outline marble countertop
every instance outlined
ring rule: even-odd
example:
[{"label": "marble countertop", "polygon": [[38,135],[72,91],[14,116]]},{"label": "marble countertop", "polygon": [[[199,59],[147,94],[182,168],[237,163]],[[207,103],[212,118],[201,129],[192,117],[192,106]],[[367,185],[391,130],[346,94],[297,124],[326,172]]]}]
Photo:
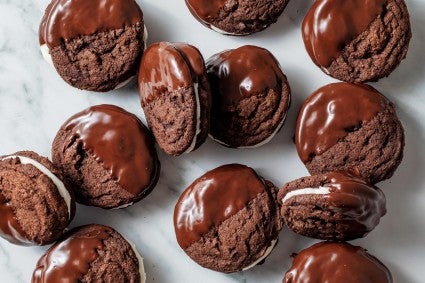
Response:
[{"label": "marble countertop", "polygon": [[[312,63],[303,46],[300,29],[302,19],[312,1],[291,1],[278,22],[265,31],[246,37],[226,37],[205,28],[192,17],[182,0],[139,0],[149,32],[149,43],[160,41],[177,41],[191,43],[198,47],[206,58],[219,51],[247,44],[259,45],[270,50],[279,60],[292,88],[293,101],[285,126],[269,144],[256,149],[229,149],[209,140],[197,151],[177,158],[170,157],[159,151],[162,168],[159,184],[149,196],[135,205],[126,209],[109,211],[90,207],[78,206],[76,216],[70,227],[91,223],[100,223],[112,226],[134,242],[144,258],[148,282],[166,283],[171,282],[230,282],[280,282],[291,263],[290,254],[307,247],[315,241],[299,236],[285,229],[280,233],[280,241],[264,264],[245,272],[227,275],[201,268],[187,257],[176,243],[172,221],[173,209],[178,196],[193,180],[206,171],[223,164],[234,162],[246,164],[256,169],[259,173],[279,186],[288,181],[309,174],[298,157],[292,140],[296,116],[303,101],[316,89],[334,80],[324,74]],[[50,157],[51,143],[60,125],[71,115],[91,105],[106,103],[118,105],[144,119],[138,98],[136,84],[105,94],[91,93],[77,90],[67,85],[43,59],[38,46],[38,25],[49,0],[0,0],[0,154],[8,154],[20,150],[29,149]],[[386,193],[388,212],[379,225],[368,237],[352,242],[366,248],[389,267],[396,283],[419,283],[425,281],[425,64],[425,0],[406,0],[411,14],[413,37],[407,58],[391,76],[372,85],[394,102],[406,132],[406,144],[404,160],[393,178],[377,185]],[[0,282],[29,282],[36,262],[47,247],[18,247],[0,239]]]}]

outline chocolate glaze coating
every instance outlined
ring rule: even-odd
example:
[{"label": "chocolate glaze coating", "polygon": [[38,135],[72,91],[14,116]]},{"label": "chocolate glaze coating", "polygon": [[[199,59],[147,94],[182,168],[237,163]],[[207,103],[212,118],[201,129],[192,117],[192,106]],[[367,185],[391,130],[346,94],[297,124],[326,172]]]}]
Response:
[{"label": "chocolate glaze coating", "polygon": [[[386,201],[385,196],[381,190],[375,186],[369,184],[360,178],[349,173],[343,172],[333,172],[324,174],[301,178],[285,184],[278,194],[278,200],[283,202],[282,205],[281,214],[285,222],[291,229],[300,234],[305,236],[327,240],[350,240],[366,236],[371,231],[379,224],[381,217],[385,215],[386,211]],[[327,189],[327,193],[322,192]],[[308,191],[304,190],[308,187]]]},{"label": "chocolate glaze coating", "polygon": [[170,92],[177,90],[180,88],[193,87],[194,83],[198,83],[199,79],[204,73],[204,62],[198,50],[192,46],[180,43],[180,44],[165,42],[160,42],[152,45],[147,49],[141,63],[139,71],[139,92],[143,106],[153,101],[162,95],[165,95],[164,88]]},{"label": "chocolate glaze coating", "polygon": [[324,282],[331,283],[363,283],[367,282],[380,283],[393,283],[391,274],[387,267],[375,257],[367,253],[365,249],[345,243],[339,243],[323,242],[314,245],[302,251],[295,256],[292,266],[286,273],[282,283],[320,283]]},{"label": "chocolate glaze coating", "polygon": [[212,112],[210,133],[213,138],[223,144],[230,147],[245,147],[258,145],[274,135],[282,125],[290,104],[290,89],[286,77],[283,73],[277,60],[267,49],[248,45],[231,50],[224,51],[214,55],[207,61],[207,70],[212,90]]},{"label": "chocolate glaze coating", "polygon": [[140,65],[138,78],[140,99],[148,123],[160,147],[167,153],[173,155],[178,155],[192,151],[199,147],[205,140],[209,131],[210,110],[211,104],[210,87],[208,81],[203,57],[197,48],[189,44],[179,43],[160,42],[151,45],[145,52]]},{"label": "chocolate glaze coating", "polygon": [[102,32],[116,29],[120,29],[143,22],[143,13],[135,0],[93,0],[89,1],[83,0],[53,0],[47,8],[39,28],[39,39],[40,45],[46,43],[51,48],[60,45],[62,41],[66,41],[86,35],[92,35],[98,32]]}]

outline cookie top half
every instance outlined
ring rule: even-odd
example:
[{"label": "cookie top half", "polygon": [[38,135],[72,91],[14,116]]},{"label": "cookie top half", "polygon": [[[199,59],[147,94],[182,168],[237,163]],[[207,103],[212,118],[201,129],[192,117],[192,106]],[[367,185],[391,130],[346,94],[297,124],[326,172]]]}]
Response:
[{"label": "cookie top half", "polygon": [[177,240],[182,249],[196,262],[204,267],[218,271],[228,273],[247,269],[253,267],[270,253],[276,243],[281,226],[281,221],[278,215],[278,207],[275,197],[276,189],[272,183],[265,181],[251,168],[238,164],[230,164],[221,166],[206,173],[193,182],[182,194],[177,202],[174,212],[174,224]]},{"label": "cookie top half", "polygon": [[324,86],[313,93],[304,103],[299,113],[296,127],[295,140],[298,155],[311,173],[316,174],[340,170],[347,171],[354,170],[368,182],[373,184],[391,177],[402,160],[404,145],[404,130],[396,114],[394,105],[384,96],[375,89],[367,85],[360,85],[345,83],[335,83]]},{"label": "cookie top half", "polygon": [[319,0],[314,2],[304,19],[302,29],[304,43],[308,53],[315,64],[321,68],[324,72],[340,80],[357,83],[362,82],[375,81],[390,74],[406,56],[411,36],[411,32],[409,16],[404,0]]},{"label": "cookie top half", "polygon": [[122,207],[138,201],[150,193],[158,180],[160,164],[156,152],[152,135],[136,116],[119,107],[111,105],[97,105],[89,108],[72,116],[60,128],[53,142],[52,151],[52,157],[54,164],[63,171],[65,175],[72,184],[78,201],[84,204],[108,208]]},{"label": "cookie top half", "polygon": [[237,148],[261,146],[271,140],[277,133],[284,123],[290,103],[290,88],[287,80],[277,60],[268,50],[255,46],[248,45],[213,55],[207,62],[207,69],[212,91],[212,102],[210,135],[216,141],[226,146]]},{"label": "cookie top half", "polygon": [[53,0],[47,7],[39,28],[39,41],[42,53],[46,60],[54,66],[61,77],[69,84],[80,89],[103,92],[117,88],[125,84],[131,77],[136,75],[137,67],[144,49],[147,35],[144,24],[142,11],[135,0]]}]

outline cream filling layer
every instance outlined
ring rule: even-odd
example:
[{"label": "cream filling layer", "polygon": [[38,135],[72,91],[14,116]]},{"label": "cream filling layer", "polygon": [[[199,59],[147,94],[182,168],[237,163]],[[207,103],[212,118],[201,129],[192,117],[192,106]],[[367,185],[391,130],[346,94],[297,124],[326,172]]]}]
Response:
[{"label": "cream filling layer", "polygon": [[242,269],[244,271],[245,271],[255,266],[260,262],[263,260],[270,254],[277,242],[277,239],[272,241],[271,242],[270,246],[266,249],[263,255],[253,263],[250,265]]},{"label": "cream filling layer", "polygon": [[59,193],[64,200],[67,206],[68,210],[68,219],[72,218],[71,217],[71,196],[69,192],[66,188],[63,182],[47,168],[45,166],[38,162],[28,157],[11,155],[9,156],[5,157],[1,160],[13,159],[14,158],[18,158],[22,164],[29,164],[34,166],[35,167],[44,174],[49,177],[54,184],[57,188]]},{"label": "cream filling layer", "polygon": [[50,54],[50,50],[47,44],[42,44],[40,47],[40,48],[42,55],[46,62],[53,67],[55,67],[54,66],[51,55]]},{"label": "cream filling layer", "polygon": [[[251,34],[252,33],[246,32],[248,33],[231,33],[223,30],[204,21],[209,28],[216,32],[220,33],[224,35],[243,36]],[[264,29],[267,28],[268,25],[264,25],[263,27]]]},{"label": "cream filling layer", "polygon": [[143,37],[144,45],[144,49],[145,51],[147,47],[148,31],[146,25],[144,25]]},{"label": "cream filling layer", "polygon": [[184,153],[188,153],[192,151],[193,151],[196,146],[197,141],[197,137],[201,131],[201,109],[199,93],[199,83],[194,83],[193,86],[195,92],[196,110],[196,128],[194,137],[190,146],[189,147]]},{"label": "cream filling layer", "polygon": [[232,33],[219,29],[219,28],[209,24],[207,24],[210,28],[211,29],[216,32],[220,33],[224,35],[248,35],[249,33],[240,34],[236,33]]},{"label": "cream filling layer", "polygon": [[129,202],[131,203],[124,204],[120,206],[112,208],[114,210],[126,208],[134,204],[134,202]]},{"label": "cream filling layer", "polygon": [[286,194],[281,200],[282,204],[288,200],[296,196],[305,195],[326,195],[330,193],[330,188],[328,187],[323,187],[321,186],[317,188],[304,188],[291,191]]}]

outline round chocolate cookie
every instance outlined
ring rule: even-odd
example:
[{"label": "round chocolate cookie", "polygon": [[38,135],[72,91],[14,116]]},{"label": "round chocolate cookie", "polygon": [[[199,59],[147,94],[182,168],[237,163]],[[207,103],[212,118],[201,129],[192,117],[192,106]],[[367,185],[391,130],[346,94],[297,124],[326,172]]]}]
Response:
[{"label": "round chocolate cookie", "polygon": [[92,224],[75,228],[67,233],[63,239],[51,247],[38,261],[32,279],[32,283],[80,282],[84,283],[88,282],[143,283],[147,280],[144,270],[143,260],[133,244],[129,243],[123,236],[113,229],[102,225]]},{"label": "round chocolate cookie", "polygon": [[179,244],[189,257],[202,266],[213,270],[228,273],[249,269],[265,259],[276,244],[282,225],[278,212],[279,208],[275,198],[277,189],[271,182],[263,180],[253,169],[243,165],[235,164],[221,166],[208,172],[193,182],[181,195],[174,210],[174,224],[177,240]]},{"label": "round chocolate cookie", "polygon": [[68,190],[64,182],[61,174],[48,159],[30,151],[23,151],[5,156],[0,156],[0,236],[12,243],[20,245],[44,245],[49,244],[61,237],[64,231],[74,217],[75,209],[75,203],[72,192]]},{"label": "round chocolate cookie", "polygon": [[110,105],[96,105],[76,114],[66,121],[59,130],[53,142],[52,151],[53,163],[62,170],[74,189],[77,201],[83,204],[107,208],[120,208],[128,206],[140,200],[150,193],[156,184],[159,176],[160,165],[154,145],[154,140],[149,131],[136,116],[116,106]]},{"label": "round chocolate cookie", "polygon": [[276,58],[267,50],[256,46],[243,46],[237,49],[221,52],[211,57],[207,62],[207,70],[212,91],[212,106],[210,134],[213,139],[225,146],[239,148],[260,146],[270,141],[283,125],[290,103],[290,89],[286,77],[283,73]]},{"label": "round chocolate cookie", "polygon": [[273,1],[267,0],[254,1],[250,0],[185,0],[187,6],[192,14],[199,22],[217,32],[229,35],[246,35],[260,31],[268,27],[272,24],[276,22],[286,6],[289,0],[277,0]]},{"label": "round chocolate cookie", "polygon": [[310,247],[302,251],[295,256],[292,266],[286,273],[282,283],[316,283],[320,282],[333,283],[364,283],[368,282],[379,283],[391,283],[393,282],[391,273],[385,265],[375,257],[371,255],[363,248],[344,243],[321,242]]},{"label": "round chocolate cookie", "polygon": [[136,75],[139,62],[145,47],[147,34],[143,19],[143,13],[135,0],[52,0],[46,10],[39,29],[39,41],[43,55],[48,62],[52,63],[61,77],[69,84],[80,89],[103,92],[118,88],[126,84]]},{"label": "round chocolate cookie", "polygon": [[211,103],[210,90],[203,57],[197,48],[188,44],[178,43],[159,42],[152,45],[147,49],[142,59],[139,71],[139,91],[141,102],[148,124],[161,148],[168,154],[175,156],[193,151],[203,143],[208,135]]},{"label": "round chocolate cookie", "polygon": [[314,93],[306,100],[301,109],[298,118],[295,135],[295,142],[299,156],[312,175],[326,172],[339,171],[352,171],[359,175],[369,183],[373,184],[391,177],[402,160],[405,141],[403,128],[396,114],[394,105],[385,97],[373,88],[367,85],[358,85],[346,83],[334,83],[321,88]]},{"label": "round chocolate cookie", "polygon": [[308,177],[304,177],[285,184],[278,194],[278,200],[282,202],[281,214],[287,226],[297,233],[306,236],[326,240],[332,240],[345,241],[354,239],[364,237],[378,225],[381,217],[385,215],[386,211],[386,200],[382,191],[378,188],[368,184],[363,180],[348,173],[340,172],[334,172]]},{"label": "round chocolate cookie", "polygon": [[302,31],[305,46],[314,63],[321,68],[324,72],[337,79],[349,82],[361,82],[376,81],[389,75],[400,63],[406,56],[411,36],[411,29],[408,11],[404,0],[346,0],[342,1],[328,0],[316,0],[303,21]]}]

